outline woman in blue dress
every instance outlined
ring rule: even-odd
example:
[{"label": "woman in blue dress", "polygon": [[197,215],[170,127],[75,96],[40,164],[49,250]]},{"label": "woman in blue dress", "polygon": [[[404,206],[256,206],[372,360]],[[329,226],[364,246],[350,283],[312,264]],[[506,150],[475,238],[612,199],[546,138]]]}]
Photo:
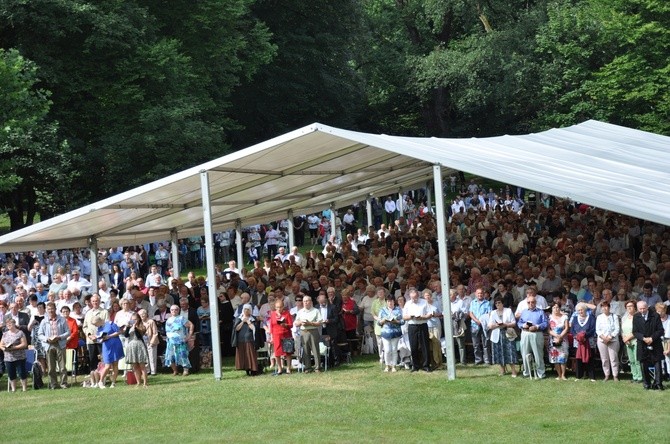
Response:
[{"label": "woman in blue dress", "polygon": [[110,369],[112,370],[111,377],[111,388],[115,387],[115,385],[118,375],[118,361],[124,357],[123,346],[119,337],[121,332],[116,324],[110,321],[106,321],[99,317],[95,317],[91,323],[98,327],[97,334],[97,339],[102,345],[102,359],[104,367],[100,376],[100,381],[98,385],[101,389],[105,389],[105,378]]},{"label": "woman in blue dress", "polygon": [[165,326],[166,330],[167,342],[164,360],[164,365],[172,368],[174,377],[178,375],[177,366],[183,367],[183,375],[188,376],[191,365],[188,356],[188,342],[193,336],[194,327],[192,323],[180,315],[180,307],[176,305],[172,305],[170,309],[170,316],[167,320]]}]

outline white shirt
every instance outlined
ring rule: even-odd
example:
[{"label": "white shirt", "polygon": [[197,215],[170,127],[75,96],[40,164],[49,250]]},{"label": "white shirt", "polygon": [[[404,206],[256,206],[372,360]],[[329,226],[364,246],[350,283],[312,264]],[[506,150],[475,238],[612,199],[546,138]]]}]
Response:
[{"label": "white shirt", "polygon": [[98,295],[100,296],[101,304],[104,308],[109,309],[110,307],[109,303],[110,299],[110,294],[108,291],[101,289],[98,290]]},{"label": "white shirt", "polygon": [[[430,313],[430,309],[428,303],[423,299],[419,299],[415,302],[410,298],[406,303],[403,312],[403,316],[422,316],[426,315]],[[407,324],[413,325],[426,324],[428,320],[424,319],[411,319],[405,322],[409,323]]]},{"label": "white shirt", "polygon": [[450,302],[451,306],[451,311],[452,315],[458,312],[467,313],[467,312],[464,305],[463,300],[458,297],[457,296],[455,300]]},{"label": "white shirt", "polygon": [[611,313],[608,316],[603,313],[596,318],[596,333],[598,337],[598,340],[602,342],[600,336],[609,336],[613,338],[618,338],[620,331],[620,323],[618,315]]},{"label": "white shirt", "polygon": [[[503,312],[501,317],[495,309],[489,313],[489,324],[496,324],[500,322],[507,324],[515,321],[514,316],[510,308],[504,308]],[[498,343],[500,338],[501,330],[500,328],[489,328],[490,340],[494,343]]]},{"label": "white shirt", "polygon": [[366,294],[358,305],[359,305],[359,309],[363,310],[363,320],[367,322],[373,322],[374,318],[371,312],[371,307],[375,297],[370,297]]},{"label": "white shirt", "polygon": [[86,279],[80,276],[76,282],[74,279],[70,279],[67,287],[70,291],[75,292],[73,291],[77,290],[81,293],[82,289],[87,289],[91,287],[91,283]]},{"label": "white shirt", "polygon": [[[536,308],[541,310],[545,310],[548,306],[546,299],[542,296],[538,294],[536,297]],[[524,299],[519,303],[515,312],[515,316],[519,316],[524,310],[528,309],[527,299]]]}]

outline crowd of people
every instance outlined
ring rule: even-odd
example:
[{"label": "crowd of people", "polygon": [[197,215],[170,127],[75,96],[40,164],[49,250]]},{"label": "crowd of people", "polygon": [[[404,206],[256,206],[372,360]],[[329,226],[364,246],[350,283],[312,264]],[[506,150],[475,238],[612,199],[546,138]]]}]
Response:
[{"label": "crowd of people", "polygon": [[[630,369],[632,381],[660,390],[670,367],[668,304],[670,276],[670,232],[667,227],[570,202],[542,197],[531,209],[521,191],[503,198],[472,183],[452,203],[446,216],[450,293],[442,296],[435,217],[418,195],[377,202],[371,226],[362,227],[359,208],[349,208],[331,236],[331,214],[310,214],[292,225],[301,244],[313,248],[306,253],[275,242],[290,225],[282,222],[245,231],[245,250],[252,266],[241,269],[233,259],[216,268],[217,306],[210,306],[206,277],[189,272],[184,280],[170,274],[170,258],[162,244],[99,251],[98,258],[89,259],[87,251],[30,252],[4,255],[0,279],[0,317],[6,327],[0,344],[9,378],[25,381],[20,362],[27,348],[34,348],[39,366],[49,374],[51,388],[67,387],[63,351],[74,347],[91,372],[91,386],[104,387],[108,373],[114,386],[122,359],[133,368],[138,385],[164,367],[184,376],[211,362],[211,310],[218,310],[220,346],[223,356],[235,356],[235,367],[253,377],[263,371],[258,349],[265,350],[274,376],[296,371],[319,372],[326,361],[336,367],[354,352],[377,353],[384,372],[435,370],[444,365],[443,302],[450,304],[454,347],[459,364],[497,365],[501,374],[546,377],[546,364],[550,364],[561,381],[572,371],[576,377],[594,380],[598,360],[605,380],[619,381],[624,369]],[[97,292],[92,292],[91,267],[97,265],[100,278]],[[227,243],[222,257],[234,258]]]}]

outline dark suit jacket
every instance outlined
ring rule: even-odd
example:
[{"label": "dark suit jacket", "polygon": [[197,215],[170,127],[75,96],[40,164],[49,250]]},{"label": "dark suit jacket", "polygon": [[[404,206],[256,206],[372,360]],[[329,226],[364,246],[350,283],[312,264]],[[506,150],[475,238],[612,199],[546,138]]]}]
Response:
[{"label": "dark suit jacket", "polygon": [[[322,333],[327,335],[334,339],[338,338],[338,333],[340,326],[340,314],[336,306],[332,304],[328,304],[326,310],[327,308],[327,318],[328,322],[322,330]],[[321,306],[319,305],[315,307],[320,310]]]},{"label": "dark suit jacket", "polygon": [[[660,361],[663,357],[663,352],[661,338],[665,332],[660,318],[652,306],[649,308],[647,320],[645,321],[641,313],[636,313],[633,318],[633,333],[638,342],[637,347],[637,356],[639,361],[648,363]],[[647,345],[643,341],[643,337],[650,337],[653,339],[651,351]]]},{"label": "dark suit jacket", "polygon": [[387,282],[383,284],[383,287],[388,291],[390,295],[394,296],[396,291],[400,289],[400,284],[396,281],[392,281],[394,282]]},{"label": "dark suit jacket", "polygon": [[197,314],[197,310],[192,308],[189,308],[188,313],[188,319],[194,326],[194,333],[200,331],[200,320]]}]

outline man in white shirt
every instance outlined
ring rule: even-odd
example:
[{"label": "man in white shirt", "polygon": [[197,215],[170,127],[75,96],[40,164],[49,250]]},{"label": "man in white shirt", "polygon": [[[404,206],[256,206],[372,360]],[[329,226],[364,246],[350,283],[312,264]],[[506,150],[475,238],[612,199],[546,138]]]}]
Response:
[{"label": "man in white shirt", "polygon": [[535,287],[532,286],[527,289],[526,295],[526,299],[520,302],[515,312],[515,318],[519,319],[524,310],[528,309],[528,300],[527,302],[529,296],[536,298],[536,308],[542,310],[547,310],[548,306],[546,299],[542,295],[538,295]]},{"label": "man in white shirt", "polygon": [[275,260],[278,260],[277,259],[282,263],[286,260],[288,256],[284,247],[279,247],[278,252],[274,257]]},{"label": "man in white shirt", "polygon": [[236,273],[234,274],[240,275],[241,273],[240,269],[237,267],[236,262],[235,260],[232,260],[228,261],[228,267],[223,270],[224,277],[228,282],[231,278],[231,273]]},{"label": "man in white shirt", "polygon": [[396,205],[392,198],[392,196],[388,196],[384,206],[386,218],[386,224],[390,226],[392,226],[393,225],[395,221],[395,217]]},{"label": "man in white shirt", "polygon": [[[169,261],[169,253],[164,247],[162,243],[159,243],[158,248],[155,253],[155,259],[158,273],[164,276],[168,275],[167,274]],[[148,279],[146,284],[149,285]]]},{"label": "man in white shirt", "polygon": [[272,259],[277,255],[277,249],[280,235],[278,231],[272,225],[268,225],[269,228],[265,235],[265,239],[268,253],[268,257]]},{"label": "man in white shirt", "polygon": [[69,307],[72,312],[73,303],[79,302],[78,298],[68,289],[63,290],[63,298],[56,301],[56,308],[58,313],[65,306]]},{"label": "man in white shirt", "polygon": [[322,327],[321,311],[313,307],[312,299],[308,296],[303,296],[303,309],[298,311],[294,323],[296,326],[300,327],[302,340],[302,346],[304,347],[303,358],[303,364],[304,372],[308,373],[312,371],[311,357],[313,356],[317,374],[319,372],[320,360],[319,341],[320,343],[320,331]]},{"label": "man in white shirt", "polygon": [[344,215],[342,219],[342,221],[344,225],[345,232],[352,235],[355,233],[356,229],[354,225],[355,221],[355,218],[352,209],[348,209],[346,213]]},{"label": "man in white shirt", "polygon": [[157,286],[156,278],[160,276],[157,265],[151,265],[149,274],[147,274],[144,281],[145,281],[145,285],[148,287],[152,287]]},{"label": "man in white shirt", "polygon": [[108,287],[107,289],[107,285],[106,280],[102,279],[99,281],[98,288],[99,286],[98,293],[99,297],[100,295],[101,306],[104,308],[109,309],[110,307],[110,295]]},{"label": "man in white shirt", "polygon": [[415,289],[411,289],[409,293],[409,300],[407,301],[403,310],[403,318],[408,324],[408,330],[413,366],[411,372],[415,372],[421,369],[427,372],[431,372],[429,361],[429,335],[427,321],[433,316],[426,301],[419,298],[419,292]]},{"label": "man in white shirt", "polygon": [[286,257],[290,262],[293,258],[293,260],[296,264],[302,267],[304,264],[304,259],[303,255],[300,254],[297,246],[293,246],[291,249],[291,253]]},{"label": "man in white shirt", "polygon": [[[80,276],[80,271],[75,269],[72,273],[72,277],[69,281],[67,287],[73,295],[75,297],[86,296],[90,290],[91,284],[88,280]],[[60,311],[59,307],[56,308]]]},{"label": "man in white shirt", "polygon": [[312,214],[307,217],[308,230],[309,228],[311,245],[316,245],[316,242],[319,236],[318,233],[318,226],[321,220],[316,214]]}]

